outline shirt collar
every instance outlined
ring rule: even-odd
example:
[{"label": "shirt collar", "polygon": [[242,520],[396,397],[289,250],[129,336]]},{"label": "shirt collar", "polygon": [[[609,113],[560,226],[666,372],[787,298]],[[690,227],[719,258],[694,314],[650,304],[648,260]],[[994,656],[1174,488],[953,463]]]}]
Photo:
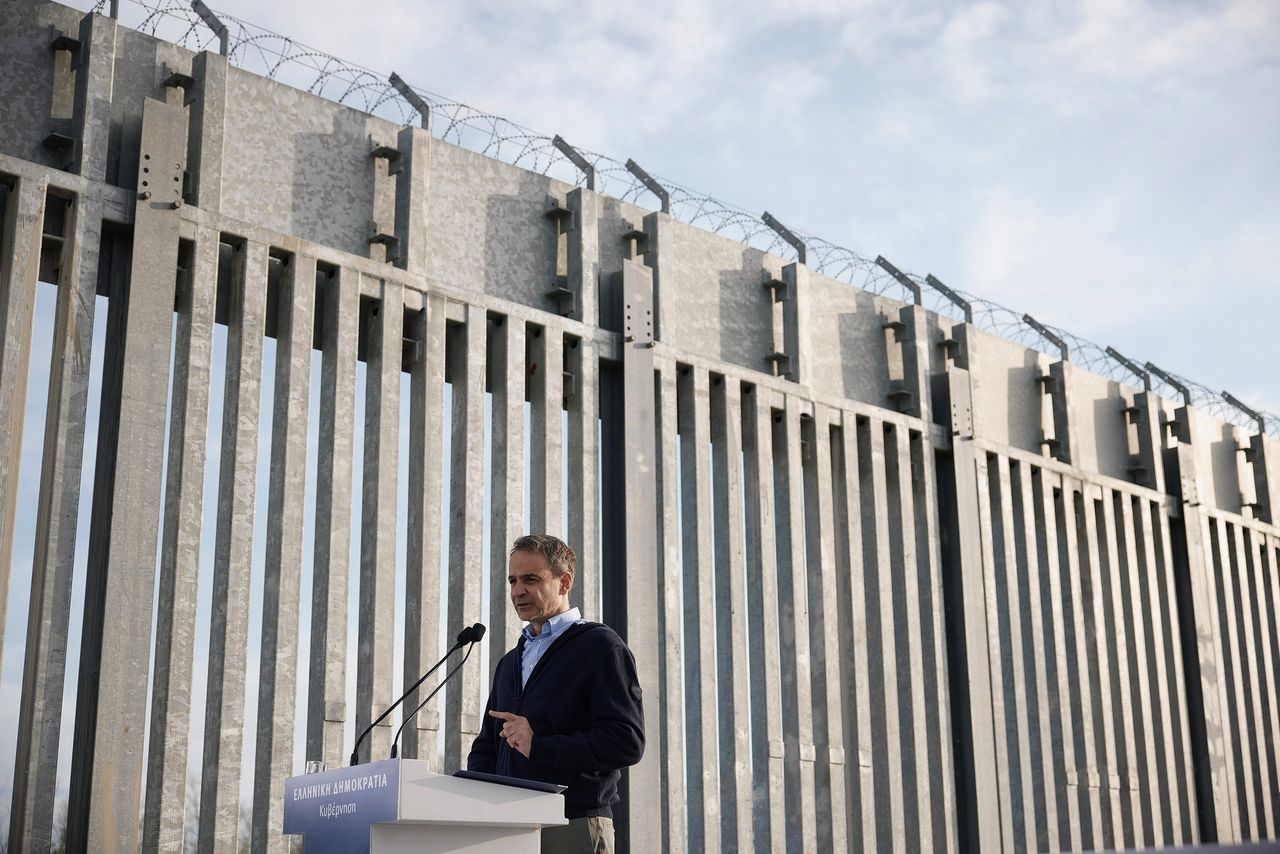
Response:
[{"label": "shirt collar", "polygon": [[522,632],[527,641],[531,641],[548,638],[557,634],[566,626],[577,622],[582,619],[579,609],[571,608],[548,619],[539,635],[533,635],[529,626],[525,626]]}]

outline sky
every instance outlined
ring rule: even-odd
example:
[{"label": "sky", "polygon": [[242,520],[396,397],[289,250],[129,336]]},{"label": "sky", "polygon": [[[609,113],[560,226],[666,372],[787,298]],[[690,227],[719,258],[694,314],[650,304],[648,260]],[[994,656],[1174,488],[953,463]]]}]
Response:
[{"label": "sky", "polygon": [[[751,211],[769,210],[790,226],[985,297],[1280,414],[1274,327],[1280,306],[1280,0],[1237,2],[931,3],[913,2],[663,2],[583,5],[546,0],[507,4],[383,0],[375,9],[356,3],[220,0],[215,9],[381,73],[397,72],[412,84],[621,160],[633,157],[649,171]],[[17,582],[11,592],[1,682],[4,696],[16,696],[27,593]],[[19,507],[35,506],[43,407],[30,407],[26,424]],[[33,353],[32,395],[46,387],[53,289],[42,286]],[[206,486],[208,517],[201,579],[208,586],[217,475]],[[0,757],[11,764],[15,709],[0,709]],[[78,616],[87,537],[81,537],[74,599]],[[220,425],[221,377],[216,376],[209,420]],[[7,813],[11,765],[0,768],[0,798]],[[203,595],[197,637],[207,643],[208,603]],[[265,511],[265,447],[260,463],[259,518]],[[30,561],[30,542],[18,542],[13,565]],[[203,669],[197,669],[195,705],[203,707]],[[96,398],[90,401],[90,437],[96,434]],[[261,522],[255,570],[260,591]],[[248,685],[254,685],[257,656],[251,656]],[[91,441],[84,470],[94,470]],[[207,470],[216,472],[216,441]],[[272,398],[268,371],[263,404]]]},{"label": "sky", "polygon": [[1280,304],[1280,0],[1146,3],[1120,0],[942,3],[908,0],[595,3],[455,3],[384,0],[373,15],[362,3],[224,0],[214,8],[381,73],[395,71],[412,84],[618,159],[635,158],[646,170],[749,210],[769,211],[794,228],[975,293],[1269,410],[1280,412],[1273,326]]}]

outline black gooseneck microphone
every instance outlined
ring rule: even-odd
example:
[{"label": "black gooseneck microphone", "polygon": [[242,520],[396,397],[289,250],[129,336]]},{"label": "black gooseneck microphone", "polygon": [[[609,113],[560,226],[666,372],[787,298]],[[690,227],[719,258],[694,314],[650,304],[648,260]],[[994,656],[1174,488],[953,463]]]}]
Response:
[{"label": "black gooseneck microphone", "polygon": [[474,647],[483,637],[487,629],[482,623],[476,623],[470,629],[472,633],[471,644],[468,648],[461,662],[451,669],[431,693],[408,715],[404,719],[394,736],[390,752],[390,758],[397,758],[398,741],[405,727],[449,681],[453,676],[465,663]]},{"label": "black gooseneck microphone", "polygon": [[479,640],[475,633],[478,626],[481,637],[484,632],[484,627],[477,623],[460,631],[456,638],[456,642],[435,665],[426,672],[398,699],[392,704],[360,734],[354,745],[349,764],[353,766],[359,764],[358,751],[361,744],[377,725],[383,720],[412,693],[456,651]]}]

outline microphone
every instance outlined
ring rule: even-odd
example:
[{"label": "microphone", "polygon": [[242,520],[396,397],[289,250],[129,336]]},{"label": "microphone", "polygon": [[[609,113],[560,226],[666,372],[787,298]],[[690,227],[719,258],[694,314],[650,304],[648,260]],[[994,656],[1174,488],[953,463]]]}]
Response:
[{"label": "microphone", "polygon": [[359,765],[358,752],[360,746],[363,741],[381,721],[385,719],[394,709],[402,703],[434,672],[456,651],[479,640],[475,633],[478,626],[481,637],[485,630],[484,626],[478,623],[472,626],[466,627],[458,633],[455,643],[435,665],[418,679],[403,695],[392,704],[360,734],[355,743],[350,759],[350,766]]},{"label": "microphone", "polygon": [[[447,673],[434,690],[404,719],[394,735],[389,758],[397,758],[398,741],[403,730],[410,720],[415,717],[465,663],[474,647],[483,637],[487,629],[482,623],[477,623],[468,629],[464,629],[462,633],[471,632],[471,643],[466,652],[462,661]],[[458,637],[461,641],[462,632]]]}]

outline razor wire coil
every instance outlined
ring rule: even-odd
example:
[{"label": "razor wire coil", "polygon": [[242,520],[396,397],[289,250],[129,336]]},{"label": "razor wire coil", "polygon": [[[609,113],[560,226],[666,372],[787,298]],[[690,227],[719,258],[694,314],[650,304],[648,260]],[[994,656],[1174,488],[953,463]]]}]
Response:
[{"label": "razor wire coil", "polygon": [[[215,10],[215,14],[227,30],[227,58],[236,67],[405,126],[420,121],[418,111],[384,75]],[[585,177],[549,137],[504,118],[414,86],[412,90],[429,107],[429,131],[439,139],[574,186],[582,186]],[[796,252],[755,213],[654,175],[670,194],[670,214],[680,221],[779,257],[793,258]],[[869,257],[811,234],[796,232],[807,248],[806,265],[814,272],[878,295],[909,303],[915,301],[913,292]],[[198,52],[219,47],[219,36],[187,3],[174,0],[125,0],[134,29]],[[957,290],[972,306],[974,326],[1009,341],[1056,357],[1058,348],[1024,320],[1022,314],[988,299]],[[650,192],[621,160],[577,147],[595,172],[595,191],[638,205]],[[1071,364],[1135,389],[1135,374],[1097,344],[1057,327],[1045,326],[1068,345]],[[1192,403],[1223,422],[1256,428],[1256,422],[1207,386],[1176,376],[1187,387]],[[906,274],[920,289],[925,308],[956,321],[964,320],[960,308],[918,275]],[[1260,412],[1267,434],[1280,440],[1280,416]],[[1152,385],[1174,400],[1182,396],[1161,378],[1152,375]],[[102,13],[109,0],[96,0],[89,11]]]}]

